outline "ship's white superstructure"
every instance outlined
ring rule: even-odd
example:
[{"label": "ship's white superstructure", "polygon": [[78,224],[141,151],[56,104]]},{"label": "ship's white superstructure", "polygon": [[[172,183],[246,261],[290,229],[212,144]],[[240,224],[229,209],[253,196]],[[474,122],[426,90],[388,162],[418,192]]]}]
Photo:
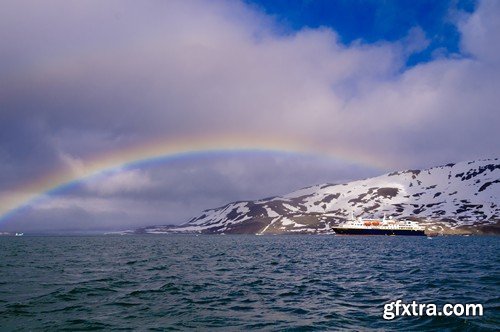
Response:
[{"label": "ship's white superstructure", "polygon": [[387,218],[385,216],[381,219],[371,219],[359,217],[355,219],[353,216],[345,222],[334,228],[335,234],[356,235],[424,235],[425,227],[420,226],[417,222],[406,220],[396,220],[391,217]]}]

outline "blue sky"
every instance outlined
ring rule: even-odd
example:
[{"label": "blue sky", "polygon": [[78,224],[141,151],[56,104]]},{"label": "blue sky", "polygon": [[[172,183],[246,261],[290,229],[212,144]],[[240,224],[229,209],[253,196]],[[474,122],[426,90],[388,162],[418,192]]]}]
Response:
[{"label": "blue sky", "polygon": [[346,44],[359,40],[364,43],[376,43],[382,41],[396,41],[404,38],[410,29],[417,26],[421,28],[430,42],[428,47],[420,52],[412,55],[408,60],[407,65],[412,66],[421,62],[425,62],[430,60],[434,51],[440,49],[448,54],[459,54],[460,35],[453,18],[453,13],[458,12],[472,13],[477,5],[475,0],[461,0],[457,1],[445,0],[344,0],[276,0],[272,1],[258,0],[247,0],[247,2],[256,6],[278,20],[282,26],[294,31],[307,27],[314,28],[325,26],[335,30],[340,36],[341,41]]}]

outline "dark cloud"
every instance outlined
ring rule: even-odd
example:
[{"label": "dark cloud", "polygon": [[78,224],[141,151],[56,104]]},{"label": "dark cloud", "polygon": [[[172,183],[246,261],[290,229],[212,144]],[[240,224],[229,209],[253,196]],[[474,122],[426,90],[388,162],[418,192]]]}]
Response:
[{"label": "dark cloud", "polygon": [[[15,230],[24,225],[32,229],[41,230],[80,228],[105,230],[149,225],[153,223],[168,224],[178,224],[186,221],[203,210],[221,206],[231,201],[255,199],[284,194],[299,188],[318,183],[329,182],[333,179],[344,182],[354,179],[376,175],[380,170],[316,156],[307,156],[294,154],[246,152],[240,153],[207,154],[181,160],[157,162],[112,171],[89,179],[53,193],[28,210],[19,213],[3,225],[5,229]],[[75,220],[71,217],[74,212]]]}]

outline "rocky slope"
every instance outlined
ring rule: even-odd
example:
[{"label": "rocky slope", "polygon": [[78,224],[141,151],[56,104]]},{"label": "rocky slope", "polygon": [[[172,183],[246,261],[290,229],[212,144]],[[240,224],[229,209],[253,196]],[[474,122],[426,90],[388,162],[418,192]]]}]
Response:
[{"label": "rocky slope", "polygon": [[341,184],[323,184],[301,189],[284,196],[254,201],[234,202],[221,207],[204,211],[201,215],[180,226],[154,226],[141,229],[140,232],[153,233],[175,232],[272,234],[291,233],[329,233],[332,226],[348,218],[352,211],[355,216],[378,217],[384,214],[398,218],[410,218],[424,224],[430,232],[458,233],[499,233],[500,209],[500,160],[496,158],[451,164],[424,170],[410,170],[386,174],[378,177]]}]

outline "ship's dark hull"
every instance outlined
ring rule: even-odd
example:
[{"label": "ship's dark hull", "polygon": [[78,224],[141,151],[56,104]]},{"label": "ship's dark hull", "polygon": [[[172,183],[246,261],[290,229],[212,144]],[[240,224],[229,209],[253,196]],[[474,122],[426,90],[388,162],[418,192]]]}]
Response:
[{"label": "ship's dark hull", "polygon": [[366,229],[350,228],[334,227],[333,229],[337,235],[392,235],[415,236],[425,236],[425,232],[422,230],[405,230],[383,229]]}]

